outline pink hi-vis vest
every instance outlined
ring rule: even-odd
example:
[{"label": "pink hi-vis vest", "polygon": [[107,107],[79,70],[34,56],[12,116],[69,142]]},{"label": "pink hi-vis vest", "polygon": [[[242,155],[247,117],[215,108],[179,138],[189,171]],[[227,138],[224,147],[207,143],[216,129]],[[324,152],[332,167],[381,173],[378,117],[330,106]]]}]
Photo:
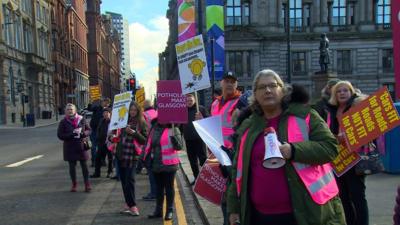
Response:
[{"label": "pink hi-vis vest", "polygon": [[[298,175],[301,179],[310,195],[315,203],[322,205],[324,204],[334,197],[338,195],[338,189],[331,164],[327,163],[323,165],[312,165],[295,162],[292,163]],[[301,142],[309,140],[309,130],[310,114],[304,119],[293,116],[289,116],[288,121],[288,142],[291,143]],[[244,145],[247,138],[248,132],[248,128],[243,135],[240,142],[237,166],[237,173],[236,177],[237,191],[238,196],[240,196],[242,182],[243,160]]]},{"label": "pink hi-vis vest", "polygon": [[[163,130],[160,141],[161,151],[162,161],[163,165],[174,165],[179,164],[180,160],[179,159],[178,151],[174,149],[172,144],[170,140],[170,136],[172,136],[172,129],[168,128],[167,128]],[[147,144],[145,148],[145,158],[151,151],[151,147],[153,135],[154,132],[152,131],[147,142]]]},{"label": "pink hi-vis vest", "polygon": [[235,99],[233,99],[226,102],[223,107],[219,108],[220,101],[217,98],[213,103],[211,109],[211,114],[212,116],[221,115],[222,123],[222,131],[224,142],[224,146],[228,148],[232,148],[233,144],[231,140],[230,141],[230,136],[234,133],[232,121],[232,115],[239,100],[239,98]]},{"label": "pink hi-vis vest", "polygon": [[151,128],[151,121],[158,116],[158,115],[157,111],[153,109],[149,109],[149,110],[143,112],[146,123],[149,129]]}]

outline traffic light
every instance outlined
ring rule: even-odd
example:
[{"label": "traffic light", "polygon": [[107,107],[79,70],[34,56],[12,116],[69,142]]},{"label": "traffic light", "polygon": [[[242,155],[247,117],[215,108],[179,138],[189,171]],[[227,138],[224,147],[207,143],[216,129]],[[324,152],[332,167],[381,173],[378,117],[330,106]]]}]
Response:
[{"label": "traffic light", "polygon": [[132,91],[136,90],[135,82],[135,78],[130,78],[129,81],[129,90],[133,90]]}]

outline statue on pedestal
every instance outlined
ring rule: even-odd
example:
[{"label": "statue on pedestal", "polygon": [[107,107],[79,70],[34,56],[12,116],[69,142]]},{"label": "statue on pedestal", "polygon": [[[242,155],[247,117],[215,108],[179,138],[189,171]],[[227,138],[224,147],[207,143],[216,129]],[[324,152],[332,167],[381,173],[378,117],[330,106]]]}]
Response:
[{"label": "statue on pedestal", "polygon": [[319,61],[321,70],[320,71],[319,73],[327,73],[328,71],[328,64],[330,64],[330,59],[329,44],[329,40],[324,32],[322,35],[321,33],[320,46],[319,48],[320,52],[320,57]]}]

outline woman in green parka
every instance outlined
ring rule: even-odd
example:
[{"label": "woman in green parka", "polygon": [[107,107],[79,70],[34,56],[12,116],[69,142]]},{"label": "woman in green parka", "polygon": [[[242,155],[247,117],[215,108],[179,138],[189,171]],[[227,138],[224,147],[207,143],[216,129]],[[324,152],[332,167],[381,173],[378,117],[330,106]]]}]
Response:
[{"label": "woman in green parka", "polygon": [[[250,104],[252,111],[251,115],[241,123],[237,131],[237,143],[235,147],[235,156],[232,171],[232,179],[227,192],[227,201],[230,224],[253,225],[346,225],[343,209],[339,196],[337,186],[329,163],[338,155],[336,140],[325,123],[317,113],[304,103],[304,92],[295,93],[285,86],[278,74],[271,70],[262,70],[256,76],[253,83],[253,93]],[[264,131],[266,127],[274,127],[281,144],[279,148],[287,163],[283,167],[275,169],[269,169],[262,166],[265,154]],[[293,129],[293,123],[302,124],[309,129]],[[296,140],[301,136],[302,140]]]}]

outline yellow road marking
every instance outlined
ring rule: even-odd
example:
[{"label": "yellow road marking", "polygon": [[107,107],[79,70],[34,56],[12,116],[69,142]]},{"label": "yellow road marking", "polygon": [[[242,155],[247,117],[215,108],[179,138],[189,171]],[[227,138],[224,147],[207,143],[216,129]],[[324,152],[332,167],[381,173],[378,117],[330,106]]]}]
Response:
[{"label": "yellow road marking", "polygon": [[[175,190],[175,208],[178,225],[187,225],[187,222],[184,209],[183,207],[182,200],[180,196],[179,189],[178,190],[176,179],[175,180],[175,186],[174,184]],[[166,211],[166,199],[164,200],[164,204],[163,211],[164,211],[163,215],[165,215]],[[165,222],[162,224],[167,225],[172,225],[172,219],[171,221],[167,221],[163,220]]]}]

